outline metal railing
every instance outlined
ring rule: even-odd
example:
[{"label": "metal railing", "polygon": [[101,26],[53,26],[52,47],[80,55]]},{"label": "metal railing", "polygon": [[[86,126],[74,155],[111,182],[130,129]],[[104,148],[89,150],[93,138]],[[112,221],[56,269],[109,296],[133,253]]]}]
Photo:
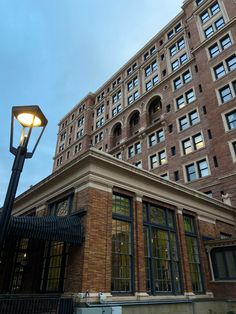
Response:
[{"label": "metal railing", "polygon": [[62,298],[57,295],[21,295],[10,294],[8,295],[0,295],[0,314],[74,314],[74,306],[72,298]]}]

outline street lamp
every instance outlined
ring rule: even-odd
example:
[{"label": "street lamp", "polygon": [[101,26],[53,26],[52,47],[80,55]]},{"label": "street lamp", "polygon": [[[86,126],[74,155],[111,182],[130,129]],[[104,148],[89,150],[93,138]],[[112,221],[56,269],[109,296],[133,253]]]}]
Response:
[{"label": "street lamp", "polygon": [[[11,127],[10,142],[10,151],[15,157],[12,169],[12,172],[7,191],[0,219],[0,249],[2,249],[8,227],[13,206],[19,180],[24,164],[25,158],[31,158],[33,155],[47,124],[47,120],[42,112],[38,106],[34,105],[32,106],[18,106],[12,107]],[[35,128],[40,128],[40,132],[31,151],[27,150],[28,145],[31,138],[32,132]],[[13,141],[14,137],[14,127],[16,122],[18,122],[18,127],[20,126],[21,130],[19,142],[18,147],[14,147]]]}]

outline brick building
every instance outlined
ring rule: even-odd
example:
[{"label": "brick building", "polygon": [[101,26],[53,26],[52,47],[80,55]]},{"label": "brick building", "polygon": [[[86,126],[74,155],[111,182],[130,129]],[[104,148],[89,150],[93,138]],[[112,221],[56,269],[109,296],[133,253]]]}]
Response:
[{"label": "brick building", "polygon": [[[148,171],[136,167],[91,147],[79,159],[75,159],[46,178],[21,195],[16,200],[9,231],[9,236],[0,266],[0,292],[23,293],[61,293],[66,296],[72,296],[78,304],[82,303],[91,309],[91,314],[102,306],[107,309],[120,305],[123,314],[134,313],[160,313],[173,312],[178,314],[203,313],[224,313],[235,310],[236,303],[232,301],[236,296],[236,265],[234,261],[236,257],[236,236],[235,209],[230,206],[187,187],[166,180]],[[48,223],[58,220],[68,222],[56,227]],[[69,221],[73,216],[81,219]]]},{"label": "brick building", "polygon": [[236,165],[236,109],[235,105],[236,89],[235,77],[236,59],[235,51],[236,31],[235,21],[236,5],[234,0],[187,0],[183,2],[182,11],[106,82],[94,93],[90,93],[75,106],[59,123],[59,130],[53,170],[63,167],[66,163],[75,158],[92,146],[137,166],[150,171],[163,177],[201,191],[217,199],[236,205],[236,179],[235,175]]}]

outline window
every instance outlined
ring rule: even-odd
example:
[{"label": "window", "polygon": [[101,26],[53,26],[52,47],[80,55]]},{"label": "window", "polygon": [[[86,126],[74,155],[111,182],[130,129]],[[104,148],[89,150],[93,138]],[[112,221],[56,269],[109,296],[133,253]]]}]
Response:
[{"label": "window", "polygon": [[101,106],[97,108],[96,113],[97,117],[101,115],[103,112],[104,114],[105,108],[104,104],[101,105]]},{"label": "window", "polygon": [[170,179],[169,178],[168,173],[163,173],[165,174],[161,174],[160,177],[166,180]]},{"label": "window", "polygon": [[183,107],[187,104],[188,104],[192,103],[195,99],[195,94],[193,90],[194,89],[190,89],[190,90],[185,93],[185,94],[180,96],[177,98],[176,99],[176,106],[177,110],[182,108]]},{"label": "window", "polygon": [[224,103],[231,100],[232,99],[236,97],[236,81],[232,82],[231,82],[218,90],[220,98],[221,103]]},{"label": "window", "polygon": [[177,70],[182,64],[184,64],[188,59],[188,57],[186,53],[182,55],[178,58],[178,59],[171,63],[172,72],[173,71]]},{"label": "window", "polygon": [[199,133],[197,134],[192,136],[182,141],[182,146],[183,154],[186,155],[190,153],[203,147],[204,145],[203,137],[201,133]]},{"label": "window", "polygon": [[236,110],[234,110],[226,114],[225,115],[227,125],[227,129],[230,130],[236,129]]},{"label": "window", "polygon": [[182,38],[178,40],[174,45],[169,48],[169,50],[170,56],[174,56],[178,51],[184,48],[185,48],[185,43],[184,38]]},{"label": "window", "polygon": [[179,171],[177,170],[178,171],[174,171],[174,179],[175,181],[179,181],[180,180]]},{"label": "window", "polygon": [[101,118],[100,119],[96,121],[96,129],[102,126],[102,124],[103,126],[105,122],[105,118],[103,117]]},{"label": "window", "polygon": [[150,90],[151,88],[157,84],[159,80],[158,75],[156,75],[156,76],[151,79],[151,80],[146,83],[146,91]]},{"label": "window", "polygon": [[209,19],[220,11],[220,8],[218,2],[215,3],[208,8],[207,10],[200,14],[200,18],[202,23],[203,24],[209,20]]},{"label": "window", "polygon": [[232,45],[232,42],[230,36],[227,34],[226,36],[222,37],[219,41],[208,48],[209,54],[211,58],[213,58],[218,55],[218,54]]},{"label": "window", "polygon": [[114,116],[118,114],[120,111],[121,113],[122,107],[120,103],[119,105],[115,106],[112,110],[112,116]]},{"label": "window", "polygon": [[139,92],[137,91],[134,92],[134,93],[129,96],[128,96],[127,100],[129,105],[133,103],[139,96]]},{"label": "window", "polygon": [[236,69],[236,56],[235,54],[233,55],[227,59],[226,60],[227,67],[228,71],[231,71]]},{"label": "window", "polygon": [[142,161],[137,161],[139,162],[135,162],[134,164],[136,167],[141,169],[142,167]]},{"label": "window", "polygon": [[198,6],[199,6],[206,0],[195,0],[197,5]]},{"label": "window", "polygon": [[201,269],[201,262],[198,243],[197,235],[194,217],[186,215],[183,215],[185,236],[187,252],[189,267],[192,286],[193,292],[198,293],[203,292],[202,274]]},{"label": "window", "polygon": [[178,23],[174,28],[167,33],[167,38],[170,39],[177,33],[182,29],[182,27],[181,23]]},{"label": "window", "polygon": [[157,70],[158,67],[157,62],[157,61],[152,62],[149,66],[148,65],[145,69],[145,76],[148,77],[152,73]]},{"label": "window", "polygon": [[132,249],[133,245],[132,240],[132,206],[131,199],[125,196],[117,194],[113,194],[112,203],[112,213],[113,211],[112,220],[112,257],[111,286],[111,291],[114,293],[132,293],[133,289],[133,262]]},{"label": "window", "polygon": [[167,163],[166,151],[164,150],[160,151],[157,154],[151,155],[149,159],[150,159],[150,168],[153,169],[159,166],[163,165]]},{"label": "window", "polygon": [[133,145],[128,147],[128,157],[131,158],[138,154],[140,154],[142,149],[141,144],[142,143],[138,142]]},{"label": "window", "polygon": [[190,182],[198,179],[209,175],[210,173],[209,174],[208,164],[206,159],[202,159],[202,160],[197,161],[185,166],[187,178],[187,181]]},{"label": "window", "polygon": [[131,90],[138,85],[138,77],[137,76],[135,77],[130,81],[127,83],[127,90],[130,91]]},{"label": "window", "polygon": [[148,138],[149,138],[149,146],[151,147],[165,140],[165,135],[163,129],[161,129],[157,131],[156,132],[151,134]]},{"label": "window", "polygon": [[95,144],[99,143],[102,139],[103,141],[103,132],[101,132],[95,135]]},{"label": "window", "polygon": [[176,90],[180,88],[185,84],[191,81],[192,80],[192,76],[190,70],[185,71],[181,76],[180,76],[173,80],[174,89]]},{"label": "window", "polygon": [[121,94],[122,96],[121,90],[120,90],[112,96],[112,102],[115,103],[119,100],[121,99]]},{"label": "window", "polygon": [[181,131],[186,129],[193,125],[197,124],[200,120],[197,110],[195,110],[180,118],[179,119],[179,130]]},{"label": "window", "polygon": [[82,129],[78,131],[76,137],[77,139],[81,138],[84,134],[84,129]]},{"label": "window", "polygon": [[229,142],[231,155],[232,155],[233,162],[236,162],[236,140],[232,140],[234,141]]},{"label": "window", "polygon": [[146,286],[148,293],[154,295],[162,293],[175,294],[181,294],[182,288],[180,272],[179,253],[174,212],[166,208],[148,203],[143,203],[144,231],[144,247],[146,271]]},{"label": "window", "polygon": [[236,278],[236,262],[235,264],[236,256],[236,247],[234,246],[229,246],[225,247],[213,248],[211,251],[211,256],[213,268],[214,275],[214,279],[217,280],[235,280]]}]

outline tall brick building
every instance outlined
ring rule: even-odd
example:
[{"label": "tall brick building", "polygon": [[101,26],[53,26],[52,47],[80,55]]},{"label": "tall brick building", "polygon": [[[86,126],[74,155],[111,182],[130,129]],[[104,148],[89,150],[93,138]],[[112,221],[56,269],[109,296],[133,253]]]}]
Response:
[{"label": "tall brick building", "polygon": [[136,166],[153,172],[165,178],[201,191],[217,199],[236,205],[236,108],[235,104],[236,94],[236,83],[235,79],[236,59],[235,49],[236,33],[235,17],[236,5],[234,0],[187,0],[183,2],[182,11],[106,82],[94,93],[90,93],[75,106],[60,122],[53,171],[58,169],[87,150],[91,146],[109,153]]},{"label": "tall brick building", "polygon": [[[58,295],[73,298],[79,314],[106,313],[135,314],[174,313],[178,314],[203,313],[236,313],[236,210],[230,204],[236,205],[236,106],[235,53],[236,29],[235,24],[236,3],[232,0],[188,0],[183,3],[183,10],[140,51],[94,94],[90,93],[61,120],[52,174],[16,198],[8,232],[8,238],[1,253],[0,268],[0,292],[8,294],[12,299],[12,294]],[[0,299],[0,305],[8,306]]]}]

